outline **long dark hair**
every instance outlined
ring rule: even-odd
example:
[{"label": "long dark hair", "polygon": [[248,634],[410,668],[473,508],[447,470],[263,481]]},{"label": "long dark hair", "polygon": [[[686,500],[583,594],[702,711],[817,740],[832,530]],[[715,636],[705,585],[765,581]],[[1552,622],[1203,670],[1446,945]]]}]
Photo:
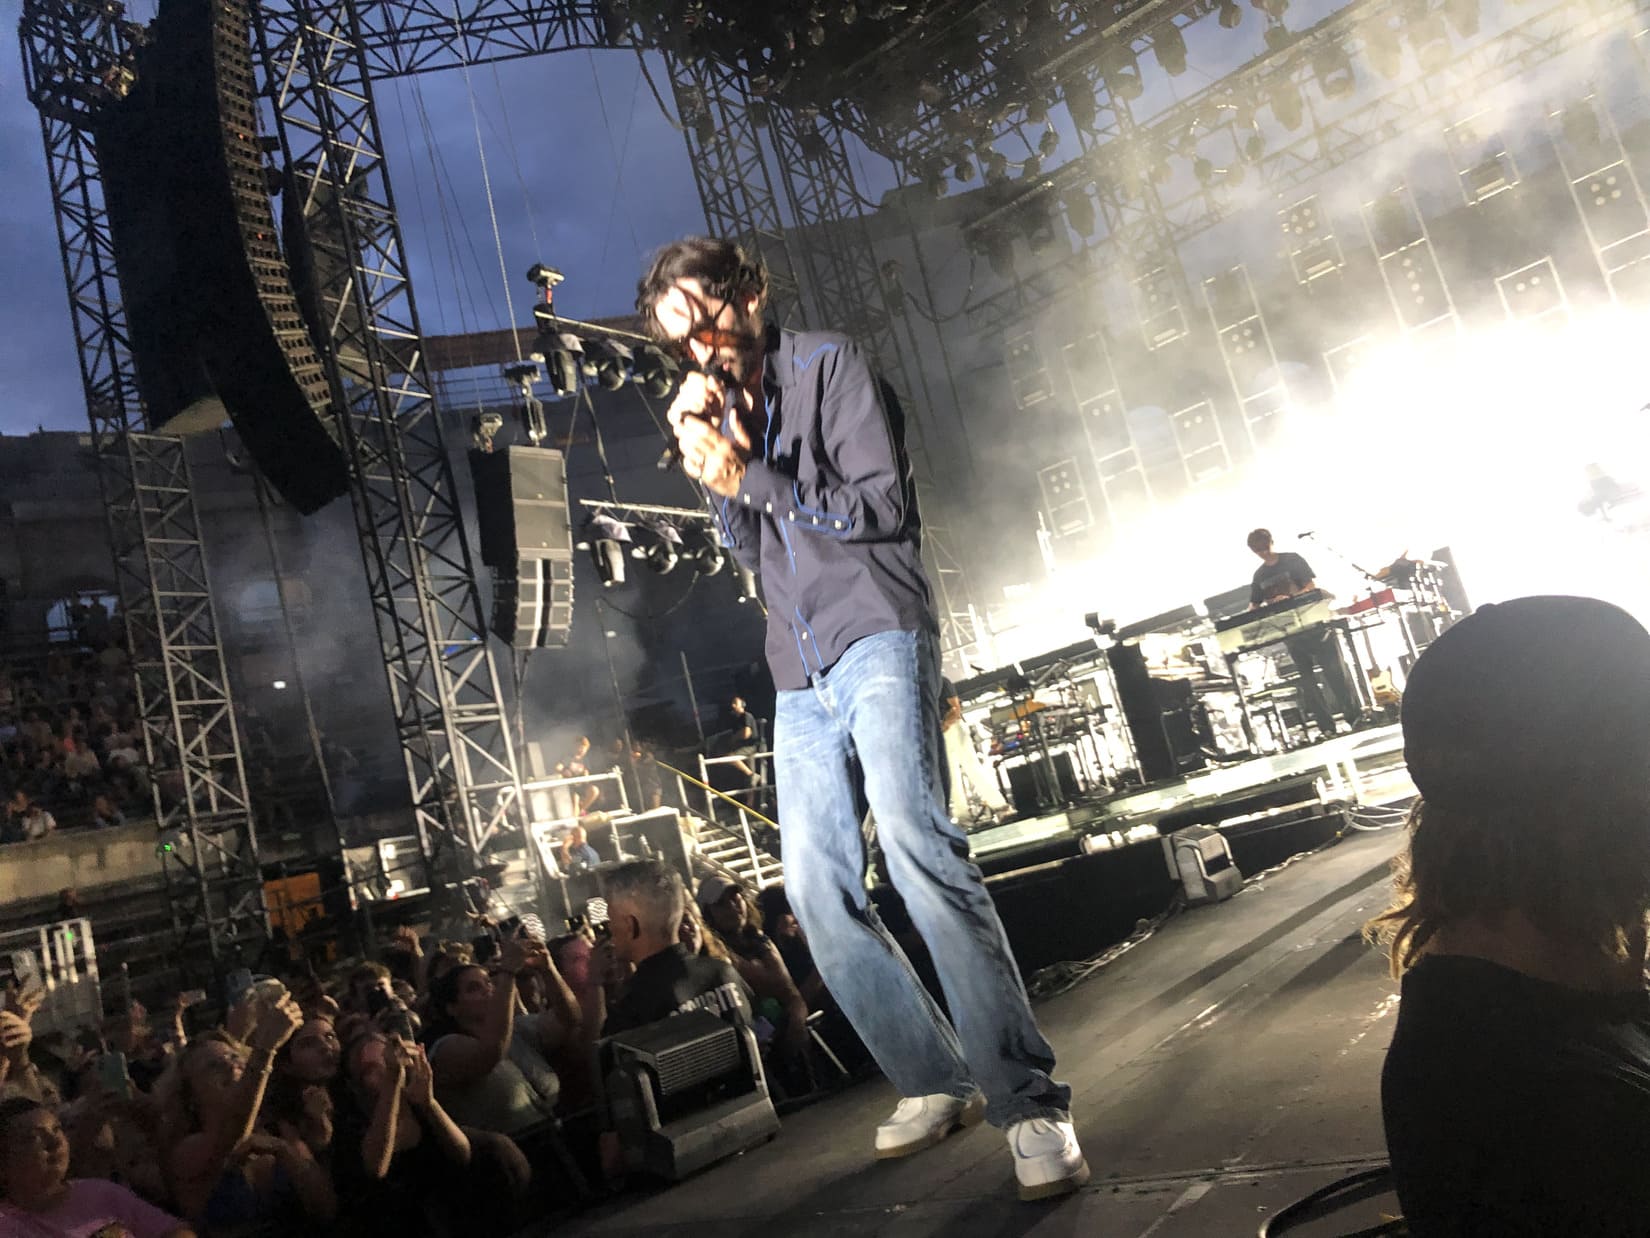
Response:
[{"label": "long dark hair", "polygon": [[750,296],[756,297],[758,311],[766,303],[769,286],[768,272],[762,260],[731,241],[703,236],[690,236],[668,244],[659,250],[638,285],[636,307],[651,332],[657,330],[654,310],[659,301],[677,280],[688,279],[699,280],[709,300],[741,304]]},{"label": "long dark hair", "polygon": [[460,963],[430,983],[426,1024],[423,1039],[426,1046],[433,1046],[441,1037],[463,1031],[448,1011],[448,1007],[458,1001],[463,975],[470,970],[487,971],[482,966],[472,963]]}]

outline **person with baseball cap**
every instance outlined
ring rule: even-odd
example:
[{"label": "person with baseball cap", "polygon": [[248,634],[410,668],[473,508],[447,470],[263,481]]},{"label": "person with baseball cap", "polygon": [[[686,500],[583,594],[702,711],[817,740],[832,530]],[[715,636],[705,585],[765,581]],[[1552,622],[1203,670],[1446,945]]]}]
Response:
[{"label": "person with baseball cap", "polygon": [[1630,614],[1599,599],[1531,596],[1483,608],[1445,633],[1418,659],[1401,704],[1405,756],[1420,797],[1410,815],[1407,846],[1395,862],[1394,905],[1369,926],[1403,983],[1399,1012],[1382,1079],[1383,1117],[1397,1192],[1412,1235],[1650,1234],[1650,1001],[1645,982],[1645,922],[1650,903],[1650,635]]}]

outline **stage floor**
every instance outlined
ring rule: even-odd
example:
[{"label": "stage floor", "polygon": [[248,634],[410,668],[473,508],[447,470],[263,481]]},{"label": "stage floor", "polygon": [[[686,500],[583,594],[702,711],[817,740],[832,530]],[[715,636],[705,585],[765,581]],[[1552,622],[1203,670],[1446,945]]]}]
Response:
[{"label": "stage floor", "polygon": [[[870,1155],[872,1130],[898,1099],[886,1083],[875,1079],[790,1116],[775,1141],[656,1194],[624,1199],[556,1231],[585,1235],[890,1235],[1102,1235],[1130,1238],[1254,1234],[1264,1216],[1321,1185],[1384,1159],[1378,1098],[1379,1074],[1397,1006],[1397,989],[1378,954],[1360,941],[1361,924],[1386,905],[1388,862],[1402,839],[1398,829],[1357,834],[1250,885],[1225,904],[1187,911],[1077,987],[1038,1005],[1038,1017],[1056,1049],[1094,1180],[1082,1191],[1061,1201],[1024,1205],[1015,1198],[1010,1158],[1000,1133],[983,1126],[908,1160],[876,1163]],[[1372,1204],[1356,1215],[1372,1224],[1379,1210]]]}]

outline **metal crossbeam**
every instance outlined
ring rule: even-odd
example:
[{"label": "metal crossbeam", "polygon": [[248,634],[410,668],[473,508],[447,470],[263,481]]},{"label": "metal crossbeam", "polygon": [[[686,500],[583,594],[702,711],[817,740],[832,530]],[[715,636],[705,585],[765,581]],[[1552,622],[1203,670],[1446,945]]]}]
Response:
[{"label": "metal crossbeam", "polygon": [[21,29],[29,94],[41,116],[46,158],[97,467],[160,830],[162,866],[171,894],[177,964],[192,975],[204,964],[219,972],[250,962],[268,938],[261,872],[230,687],[214,609],[184,440],[145,432],[93,131],[99,116],[131,86],[137,30],[119,18],[118,6],[72,0],[25,4]]},{"label": "metal crossbeam", "polygon": [[356,36],[355,13],[348,0],[287,0],[259,5],[255,15],[262,54],[260,88],[275,114],[289,180],[285,193],[300,195],[317,253],[340,427],[353,464],[353,505],[421,844],[435,883],[468,873],[497,832],[520,847],[519,778],[451,463],[426,377],[418,321],[383,153],[366,48]]},{"label": "metal crossbeam", "polygon": [[803,318],[798,292],[798,272],[780,210],[754,109],[745,83],[731,69],[703,59],[666,54],[666,62],[691,166],[711,234],[736,241],[762,257],[770,276],[770,315],[777,321],[800,326]]},{"label": "metal crossbeam", "polygon": [[626,45],[622,29],[610,20],[611,6],[594,0],[436,0],[379,0],[353,6],[360,46],[370,77],[375,79],[431,72],[466,65],[522,58],[566,50],[607,48]]}]

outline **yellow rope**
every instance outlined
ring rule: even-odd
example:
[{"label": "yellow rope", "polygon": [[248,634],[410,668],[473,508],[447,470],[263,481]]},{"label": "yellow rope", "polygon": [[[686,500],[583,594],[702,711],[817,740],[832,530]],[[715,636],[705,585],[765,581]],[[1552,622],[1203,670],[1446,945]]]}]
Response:
[{"label": "yellow rope", "polygon": [[738,800],[686,773],[656,759],[656,763],[662,768],[726,801],[776,830],[780,829],[778,823]]}]

